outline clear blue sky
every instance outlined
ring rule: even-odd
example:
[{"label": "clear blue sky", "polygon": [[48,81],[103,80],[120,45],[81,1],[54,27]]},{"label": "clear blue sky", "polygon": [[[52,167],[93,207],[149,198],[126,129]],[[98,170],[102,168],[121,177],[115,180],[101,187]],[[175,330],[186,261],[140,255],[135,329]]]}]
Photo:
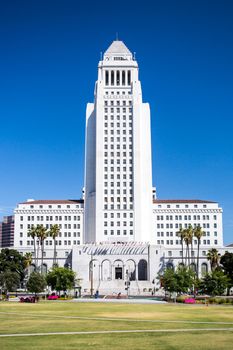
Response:
[{"label": "clear blue sky", "polygon": [[101,51],[105,51],[118,31],[119,39],[124,41],[131,51],[135,51],[140,69],[144,100],[151,104],[153,157],[153,179],[160,199],[184,198],[191,199],[205,199],[218,201],[224,210],[224,234],[226,243],[233,242],[233,31],[233,2],[229,0],[143,1],[53,1],[10,1],[1,1],[0,22],[0,198],[1,216],[11,213],[16,204],[28,198],[42,199],[79,198],[83,184],[84,160],[85,112],[86,103],[93,100],[94,83],[97,77],[97,65]]}]

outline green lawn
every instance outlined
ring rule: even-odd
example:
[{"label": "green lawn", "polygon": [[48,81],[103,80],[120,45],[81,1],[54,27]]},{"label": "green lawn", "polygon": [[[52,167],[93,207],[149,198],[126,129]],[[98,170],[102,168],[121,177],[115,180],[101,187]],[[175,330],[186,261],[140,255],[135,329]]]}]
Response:
[{"label": "green lawn", "polygon": [[[138,333],[81,334],[28,336],[14,337],[0,337],[0,350],[11,349],[30,349],[34,350],[43,349],[53,350],[74,349],[116,350],[131,349],[170,349],[174,350],[179,349],[193,350],[198,349],[232,349],[233,337],[233,306],[228,306],[180,305],[169,305],[153,304],[149,305],[137,304],[91,303],[53,302],[41,302],[37,304],[33,304],[6,302],[0,302],[0,334],[20,334],[66,332],[109,331],[118,331],[127,330],[131,331],[140,330],[144,332]],[[159,332],[150,333],[146,330],[156,330]],[[168,333],[169,329],[175,331]],[[174,330],[181,330],[180,332]]]}]

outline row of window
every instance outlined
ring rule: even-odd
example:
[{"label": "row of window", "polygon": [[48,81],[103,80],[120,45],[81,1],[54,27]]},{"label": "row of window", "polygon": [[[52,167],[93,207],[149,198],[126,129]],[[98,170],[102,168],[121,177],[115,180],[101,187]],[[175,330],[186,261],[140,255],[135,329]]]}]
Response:
[{"label": "row of window", "polygon": [[133,213],[104,213],[104,218],[108,218],[109,217],[114,218],[114,217],[118,218],[123,217],[123,218],[127,218],[128,215],[129,218],[133,218]]},{"label": "row of window", "polygon": [[118,159],[112,158],[114,159],[104,159],[104,164],[109,165],[107,164],[115,165],[113,164],[117,165],[128,164],[126,163],[131,164],[133,163],[132,159],[128,159],[124,158],[122,159]]},{"label": "row of window", "polygon": [[130,86],[131,82],[131,72],[130,70],[124,71],[126,70],[121,71],[117,70],[112,70],[110,71],[106,70],[105,73],[105,85],[107,86],[111,85],[112,86],[123,86],[127,85]]},{"label": "row of window", "polygon": [[[111,120],[112,121],[116,119],[118,121],[120,121],[121,120],[121,116],[119,115],[105,115],[104,117],[105,121]],[[132,121],[132,114],[129,114],[128,116],[128,120],[131,121]],[[123,114],[122,116],[122,120],[124,121],[126,121],[126,115]]]},{"label": "row of window", "polygon": [[[64,232],[64,237],[72,237],[70,236],[76,237],[80,237],[80,232]],[[62,231],[61,233],[60,231],[58,236],[61,237],[63,236]],[[23,232],[20,232],[20,238],[24,237],[23,236]],[[30,237],[30,235],[31,234],[27,233],[27,237]]]},{"label": "row of window", "polygon": [[[72,228],[71,224],[64,224],[62,227],[62,224],[58,224],[59,228],[62,229],[62,228],[67,229],[72,229]],[[53,224],[43,224],[43,225],[46,229],[50,229],[51,228]],[[80,229],[81,225],[80,227],[80,224],[74,224],[73,227],[73,229]],[[29,229],[35,226],[33,225],[35,224],[27,224],[27,229]],[[23,229],[23,225],[21,226],[20,224],[20,229]]]},{"label": "row of window", "polygon": [[[163,237],[165,236],[165,232],[157,232],[157,237]],[[206,236],[210,236],[210,232],[208,231],[203,231],[203,235],[204,237]],[[166,236],[169,237],[167,236],[173,237],[173,232],[166,232]],[[217,231],[214,231],[214,236],[217,237]],[[178,233],[176,232],[175,231],[174,236],[177,236],[178,238]]]},{"label": "row of window", "polygon": [[122,104],[124,106],[126,106],[127,102],[130,106],[132,105],[132,101],[130,100],[116,100],[118,101],[113,100],[109,101],[110,100],[105,100],[104,103],[105,106],[109,106],[107,105],[114,106],[120,106]]},{"label": "row of window", "polygon": [[[171,240],[165,240],[167,241],[161,240],[157,240],[157,244],[162,245],[166,244],[167,245],[172,245],[174,244],[178,245],[182,243],[178,240],[175,241]],[[210,240],[203,240],[201,243],[201,244],[206,245],[210,245]],[[217,245],[218,243],[218,241],[216,240],[214,240],[214,244]],[[197,245],[197,241],[195,239],[194,244],[195,245]]]},{"label": "row of window", "polygon": [[132,107],[105,107],[104,110],[105,113],[126,113],[128,110],[128,113],[132,113]]},{"label": "row of window", "polygon": [[131,210],[133,209],[133,205],[131,204],[126,205],[126,204],[121,205],[119,204],[114,204],[108,205],[110,204],[105,204],[104,206],[104,210],[120,210],[122,209],[127,210]]},{"label": "row of window", "polygon": [[123,166],[122,167],[118,167],[114,166],[116,167],[111,167],[107,168],[109,167],[104,167],[104,171],[107,172],[115,172],[113,171],[118,172],[125,172],[127,171],[132,172],[132,167],[128,167],[128,170],[127,167]]},{"label": "row of window", "polygon": [[127,148],[126,145],[127,144],[119,144],[115,145],[113,144],[109,145],[109,146],[108,148],[108,144],[105,144],[104,147],[105,151],[106,150],[109,148],[112,150],[117,149],[117,150],[122,149],[124,150],[128,148],[128,149],[132,149],[132,144],[129,144]]},{"label": "row of window", "polygon": [[122,182],[107,182],[103,184],[107,184],[104,186],[117,187],[121,187],[122,184],[123,187],[127,187],[127,183],[129,187],[132,187],[132,182],[128,182],[128,183],[124,181],[125,182],[120,183]]},{"label": "row of window", "polygon": [[122,235],[127,235],[127,232],[129,235],[133,235],[133,230],[114,230],[116,231],[112,230],[104,230],[104,235],[119,235],[124,234]]},{"label": "row of window", "polygon": [[[114,191],[114,189],[109,190],[109,192],[106,188],[104,191],[105,196],[106,195],[110,194],[113,195],[118,195],[122,194],[125,195],[127,194],[127,190],[126,189],[120,190],[119,189]],[[132,194],[132,190],[128,190],[128,193],[131,194]]]},{"label": "row of window", "polygon": [[[200,206],[201,205],[194,204],[194,208],[199,208]],[[169,208],[174,207],[172,206],[169,204],[168,205],[167,203],[166,208]],[[207,208],[207,206],[208,205],[204,204],[200,207],[205,208]],[[180,206],[181,205],[177,204],[176,203],[175,208],[180,208]],[[166,207],[164,206],[166,205],[162,206],[160,203],[158,206],[158,208]],[[191,207],[187,204],[186,203],[184,207],[186,208],[188,208]]]},{"label": "row of window", "polygon": [[104,226],[116,226],[114,225],[118,226],[122,226],[120,225],[127,226],[133,226],[133,222],[131,221],[127,223],[126,221],[121,222],[117,221],[116,223],[111,221],[112,222],[109,222],[105,221],[104,224]]},{"label": "row of window", "polygon": [[[125,174],[125,173],[116,174],[112,173],[110,174],[106,173],[105,175],[104,173],[104,178],[105,180],[109,179],[114,180],[114,179],[121,180],[119,179],[127,180],[127,176],[129,180],[132,180],[133,176],[132,173],[128,174],[130,173]],[[104,182],[104,186],[107,186],[111,184],[111,181],[110,183],[108,182]]]},{"label": "row of window", "polygon": [[[110,95],[111,98],[116,96],[113,95],[126,95],[126,94],[130,95],[132,94],[131,91],[132,90],[122,91],[123,90],[117,91],[115,89],[111,91],[105,91],[105,95],[109,96],[110,94],[111,96]],[[124,96],[124,98],[127,98],[127,96]],[[119,96],[117,96],[115,97],[119,98]],[[129,95],[128,97],[130,97]]]},{"label": "row of window", "polygon": [[[161,215],[157,215],[157,220],[188,220],[192,220],[192,216],[190,215],[183,215],[185,216],[179,215],[167,215],[165,216]],[[193,215],[193,220],[201,220],[201,216],[199,215]],[[210,220],[210,216],[208,215],[202,215],[202,220]],[[217,220],[217,215],[213,215],[213,219],[216,220]]]},{"label": "row of window", "polygon": [[[112,135],[116,134],[120,135],[121,134],[125,135],[127,134],[127,130],[125,129],[121,130],[119,127],[119,129],[115,129],[107,130],[109,129],[104,129],[104,134],[106,135],[110,134]],[[129,136],[130,135],[132,134],[132,130],[130,128],[128,131]]]},{"label": "row of window", "polygon": [[[71,207],[70,205],[63,206],[59,205],[54,206],[56,205],[50,205],[46,206],[42,205],[39,205],[39,207],[40,209],[45,208],[59,208],[59,209],[63,207],[64,209],[64,207],[68,208],[72,208]],[[34,205],[30,205],[30,209],[36,208],[34,206]],[[75,209],[76,208],[80,208],[80,205],[75,205]],[[73,207],[74,209],[74,206],[72,206]]]},{"label": "row of window", "polygon": [[[27,221],[35,221],[33,220],[42,221],[61,221],[69,221],[73,220],[76,221],[80,221],[80,216],[27,216]],[[22,221],[24,220],[24,216],[20,216],[20,221]]]},{"label": "row of window", "polygon": [[[71,241],[69,240],[65,240],[63,243],[65,245],[80,245],[80,240],[75,240]],[[34,242],[32,241],[27,241],[27,246],[33,246],[34,244]],[[60,240],[56,241],[56,245],[62,245],[62,242],[63,241]],[[45,241],[46,245],[51,245],[54,243],[51,241]],[[20,240],[19,243],[20,246],[23,246],[23,241]],[[46,256],[45,253],[44,256]]]},{"label": "row of window", "polygon": [[[177,223],[173,225],[174,224],[168,223],[166,224],[157,224],[157,228],[182,228],[183,225],[184,228],[188,228],[189,224],[183,224],[185,225],[179,224]],[[194,224],[193,225],[194,228],[199,225],[203,228],[210,228],[210,224],[208,223],[204,223],[200,224],[200,223],[197,224],[198,223]],[[214,228],[217,228],[217,223],[214,223]]]},{"label": "row of window", "polygon": [[132,152],[104,152],[104,156],[107,157],[122,157],[120,158],[124,157],[122,158],[129,156],[127,157],[132,157]]}]

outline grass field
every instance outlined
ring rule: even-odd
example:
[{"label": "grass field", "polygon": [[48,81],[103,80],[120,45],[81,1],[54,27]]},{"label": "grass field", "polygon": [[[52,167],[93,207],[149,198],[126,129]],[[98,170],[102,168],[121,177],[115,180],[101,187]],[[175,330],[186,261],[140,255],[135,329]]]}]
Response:
[{"label": "grass field", "polygon": [[[76,349],[115,350],[132,349],[136,350],[159,349],[179,350],[212,349],[233,349],[233,306],[177,305],[145,304],[83,303],[61,302],[42,302],[35,304],[0,302],[0,350],[13,349],[28,349],[37,350],[41,349],[56,350]],[[62,332],[67,334],[58,334]]]}]

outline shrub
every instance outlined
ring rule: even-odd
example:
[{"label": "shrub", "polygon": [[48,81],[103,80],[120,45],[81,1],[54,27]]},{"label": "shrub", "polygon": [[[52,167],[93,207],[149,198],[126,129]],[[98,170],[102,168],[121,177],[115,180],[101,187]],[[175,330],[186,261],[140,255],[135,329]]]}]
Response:
[{"label": "shrub", "polygon": [[197,301],[193,298],[186,298],[184,301],[184,303],[189,304],[195,304],[196,302]]},{"label": "shrub", "polygon": [[50,295],[50,297],[49,295],[47,299],[50,300],[57,300],[58,298],[58,296],[56,295]]}]

